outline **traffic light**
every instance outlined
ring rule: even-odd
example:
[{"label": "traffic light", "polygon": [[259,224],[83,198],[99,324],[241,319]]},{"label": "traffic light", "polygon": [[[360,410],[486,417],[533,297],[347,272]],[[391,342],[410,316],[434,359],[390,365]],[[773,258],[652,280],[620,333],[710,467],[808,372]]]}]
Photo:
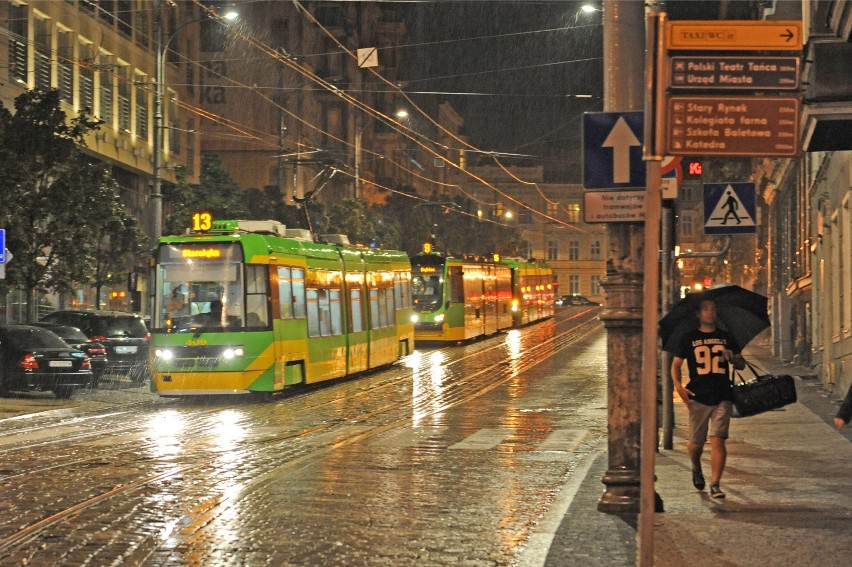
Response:
[{"label": "traffic light", "polygon": [[701,161],[696,159],[687,160],[685,170],[687,176],[694,177],[698,177],[702,176],[703,172],[703,165]]}]

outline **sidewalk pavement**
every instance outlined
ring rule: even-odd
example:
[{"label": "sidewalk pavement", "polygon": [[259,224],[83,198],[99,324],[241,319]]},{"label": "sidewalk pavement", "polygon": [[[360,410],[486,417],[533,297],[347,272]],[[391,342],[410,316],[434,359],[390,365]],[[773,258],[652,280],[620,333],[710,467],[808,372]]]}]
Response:
[{"label": "sidewalk pavement", "polygon": [[[719,500],[709,498],[708,490],[696,491],[691,483],[691,466],[686,450],[686,407],[675,397],[674,450],[661,450],[655,455],[656,491],[663,500],[664,512],[654,514],[654,565],[660,567],[711,567],[760,565],[794,567],[831,566],[849,564],[852,544],[852,425],[839,433],[831,423],[841,400],[824,388],[810,369],[786,364],[773,357],[766,339],[760,336],[743,351],[746,358],[771,374],[791,374],[796,380],[798,403],[753,417],[732,419],[726,468],[721,484],[728,498]],[[636,516],[598,513],[596,505],[603,491],[601,480],[608,464],[605,450],[595,458],[553,538],[545,563],[549,567],[576,565],[588,567],[637,566]],[[709,479],[709,443],[702,457],[705,476]]]}]

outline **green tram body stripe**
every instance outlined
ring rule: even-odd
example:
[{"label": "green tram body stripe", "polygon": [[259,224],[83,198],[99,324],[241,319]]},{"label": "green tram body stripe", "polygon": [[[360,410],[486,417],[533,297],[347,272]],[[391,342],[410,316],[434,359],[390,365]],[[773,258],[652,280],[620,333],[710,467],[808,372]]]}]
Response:
[{"label": "green tram body stripe", "polygon": [[[362,332],[308,338],[308,318],[277,319],[272,308],[272,330],[206,333],[196,340],[191,333],[152,333],[151,365],[154,372],[154,389],[162,395],[172,396],[199,393],[234,393],[278,391],[291,384],[316,382],[337,378],[392,363],[415,349],[411,307],[396,308],[390,316],[392,325],[371,330],[370,288],[365,286],[374,274],[402,272],[410,275],[410,262],[405,252],[344,247],[261,234],[249,233],[164,237],[159,241],[163,245],[222,243],[238,242],[242,247],[246,264],[289,267],[340,272],[345,283],[347,274],[354,276],[356,284],[361,282]],[[186,349],[218,346],[242,346],[245,355],[230,360],[188,357],[168,362],[155,359],[154,351],[159,348]],[[348,286],[346,282],[341,290],[343,329],[349,329],[349,311],[346,307]],[[403,289],[410,299],[410,278]],[[394,282],[385,280],[383,286],[393,288]],[[272,295],[274,283],[270,282],[268,293]]]}]

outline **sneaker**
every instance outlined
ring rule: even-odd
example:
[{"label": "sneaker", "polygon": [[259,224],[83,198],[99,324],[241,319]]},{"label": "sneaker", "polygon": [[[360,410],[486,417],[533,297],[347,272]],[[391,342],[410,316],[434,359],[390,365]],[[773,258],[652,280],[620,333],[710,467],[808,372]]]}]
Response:
[{"label": "sneaker", "polygon": [[723,492],[718,484],[711,484],[710,489],[710,497],[720,499],[725,498],[725,493]]},{"label": "sneaker", "polygon": [[701,490],[705,489],[705,480],[700,466],[698,469],[692,468],[692,482],[696,489]]}]

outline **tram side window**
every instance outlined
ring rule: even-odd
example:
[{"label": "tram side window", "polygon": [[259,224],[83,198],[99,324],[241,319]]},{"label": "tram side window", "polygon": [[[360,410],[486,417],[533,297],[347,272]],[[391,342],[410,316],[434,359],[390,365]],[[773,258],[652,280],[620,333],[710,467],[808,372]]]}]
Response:
[{"label": "tram side window", "polygon": [[404,272],[395,272],[394,277],[394,300],[396,309],[402,309],[411,307],[411,292],[410,275]]},{"label": "tram side window", "polygon": [[308,330],[308,336],[320,336],[321,333],[320,328],[319,301],[319,290],[311,288],[306,290]]},{"label": "tram side window", "polygon": [[282,319],[289,319],[294,317],[294,303],[291,268],[280,266],[278,268],[278,285],[279,307],[279,317]]},{"label": "tram side window", "polygon": [[369,289],[370,313],[370,317],[371,329],[377,329],[381,327],[379,311],[380,312],[379,290],[375,288]]},{"label": "tram side window", "polygon": [[394,304],[393,289],[390,287],[386,288],[380,289],[380,295],[382,299],[380,307],[380,322],[382,327],[386,327],[390,325],[394,312]]},{"label": "tram side window", "polygon": [[305,271],[301,268],[292,268],[292,282],[293,304],[293,318],[306,318],[306,306]]},{"label": "tram side window", "polygon": [[350,289],[350,332],[360,332],[364,330],[363,314],[362,295],[361,289]]},{"label": "tram side window", "polygon": [[330,309],[331,331],[332,335],[343,335],[343,321],[342,312],[341,291],[336,289],[329,290]]},{"label": "tram side window", "polygon": [[246,265],[246,325],[253,327],[265,327],[269,325],[268,312],[268,304],[267,269],[265,265]]},{"label": "tram side window", "polygon": [[320,336],[328,336],[332,335],[331,324],[330,294],[328,289],[317,289],[318,300]]}]

